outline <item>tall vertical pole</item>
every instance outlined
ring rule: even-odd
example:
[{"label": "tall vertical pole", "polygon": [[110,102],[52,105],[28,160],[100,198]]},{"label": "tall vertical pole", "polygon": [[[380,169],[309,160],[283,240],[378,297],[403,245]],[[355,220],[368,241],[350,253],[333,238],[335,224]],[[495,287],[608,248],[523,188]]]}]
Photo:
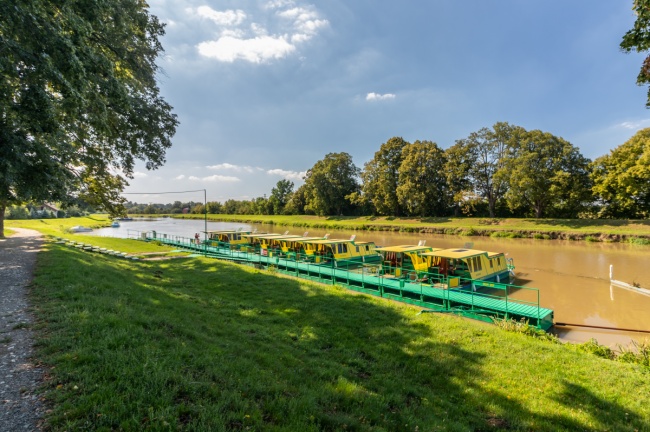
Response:
[{"label": "tall vertical pole", "polygon": [[207,258],[207,196],[206,189],[204,189],[204,254]]}]

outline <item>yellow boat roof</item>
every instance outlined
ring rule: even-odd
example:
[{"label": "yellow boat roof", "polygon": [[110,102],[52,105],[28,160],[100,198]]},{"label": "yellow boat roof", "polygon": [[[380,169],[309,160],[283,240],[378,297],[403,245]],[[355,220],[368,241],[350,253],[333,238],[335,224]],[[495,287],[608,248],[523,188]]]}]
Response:
[{"label": "yellow boat roof", "polygon": [[399,252],[403,253],[408,252],[418,252],[427,251],[440,250],[429,246],[425,246],[403,245],[398,245],[396,246],[390,246],[378,248],[377,247],[376,251],[383,252]]},{"label": "yellow boat roof", "polygon": [[236,233],[247,234],[251,233],[251,231],[247,231],[229,230],[220,230],[216,231],[203,231],[209,234],[232,234]]},{"label": "yellow boat roof", "polygon": [[274,240],[291,240],[302,237],[303,236],[295,235],[279,235],[277,236],[269,237],[265,237],[265,239]]},{"label": "yellow boat roof", "polygon": [[264,238],[275,237],[279,237],[283,236],[282,234],[272,233],[261,233],[257,234],[245,234],[246,237],[253,238]]},{"label": "yellow boat roof", "polygon": [[305,241],[305,243],[320,244],[326,245],[327,244],[351,243],[355,245],[373,243],[371,242],[354,242],[354,240],[348,239],[318,239],[320,240]]},{"label": "yellow boat roof", "polygon": [[480,250],[469,249],[461,248],[456,249],[441,249],[429,252],[423,253],[422,256],[432,256],[445,258],[456,259],[463,259],[481,255],[488,254],[488,252]]},{"label": "yellow boat roof", "polygon": [[287,240],[301,242],[306,241],[321,240],[325,238],[321,237],[306,237],[298,236],[300,237],[287,239]]}]

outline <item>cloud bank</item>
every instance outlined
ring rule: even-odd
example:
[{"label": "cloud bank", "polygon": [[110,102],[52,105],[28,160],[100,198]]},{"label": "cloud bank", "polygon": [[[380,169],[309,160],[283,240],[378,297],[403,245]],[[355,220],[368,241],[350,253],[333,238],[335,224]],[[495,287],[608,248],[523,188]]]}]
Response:
[{"label": "cloud bank", "polygon": [[297,6],[294,1],[273,1],[267,3],[257,11],[229,10],[218,11],[208,6],[200,6],[194,11],[197,16],[214,24],[213,30],[219,35],[214,39],[200,42],[195,46],[201,56],[223,62],[230,63],[240,60],[258,64],[284,58],[296,52],[299,45],[317,36],[320,31],[329,25],[329,21],[321,17],[319,12],[312,6]]}]

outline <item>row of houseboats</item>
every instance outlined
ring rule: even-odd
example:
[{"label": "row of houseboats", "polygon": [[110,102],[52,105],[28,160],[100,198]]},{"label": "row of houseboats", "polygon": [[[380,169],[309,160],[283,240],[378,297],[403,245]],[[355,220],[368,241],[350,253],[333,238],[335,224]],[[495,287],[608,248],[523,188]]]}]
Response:
[{"label": "row of houseboats", "polygon": [[279,256],[284,258],[336,266],[355,264],[378,268],[387,276],[409,278],[413,280],[421,280],[432,276],[449,281],[449,288],[460,285],[469,280],[503,283],[509,283],[514,274],[514,266],[511,258],[506,258],[505,253],[484,251],[468,248],[438,248],[427,246],[422,242],[417,245],[404,245],[379,247],[372,242],[355,241],[355,235],[348,239],[330,239],[328,234],[322,237],[311,237],[306,233],[299,235],[281,234],[239,230],[207,231],[207,242],[209,246],[255,253],[265,256]]}]

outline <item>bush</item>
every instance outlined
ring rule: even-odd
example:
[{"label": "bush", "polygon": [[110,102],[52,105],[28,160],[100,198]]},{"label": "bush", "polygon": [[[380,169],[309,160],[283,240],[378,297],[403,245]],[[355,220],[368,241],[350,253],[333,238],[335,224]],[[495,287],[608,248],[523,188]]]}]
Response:
[{"label": "bush", "polygon": [[10,206],[5,213],[5,218],[9,220],[29,219],[30,215],[26,208],[18,206]]}]

